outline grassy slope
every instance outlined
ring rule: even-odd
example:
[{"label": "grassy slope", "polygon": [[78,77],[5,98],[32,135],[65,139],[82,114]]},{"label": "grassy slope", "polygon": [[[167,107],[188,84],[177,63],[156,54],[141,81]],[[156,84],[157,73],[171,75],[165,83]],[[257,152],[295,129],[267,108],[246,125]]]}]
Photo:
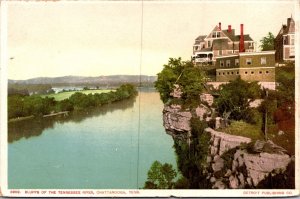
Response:
[{"label": "grassy slope", "polygon": [[56,99],[54,100],[60,101],[64,99],[67,99],[68,98],[73,94],[77,92],[80,92],[86,94],[104,93],[106,93],[114,90],[83,90],[81,91],[70,91],[58,93],[56,94],[42,95],[42,97],[46,97],[46,96],[50,97],[54,97]]}]

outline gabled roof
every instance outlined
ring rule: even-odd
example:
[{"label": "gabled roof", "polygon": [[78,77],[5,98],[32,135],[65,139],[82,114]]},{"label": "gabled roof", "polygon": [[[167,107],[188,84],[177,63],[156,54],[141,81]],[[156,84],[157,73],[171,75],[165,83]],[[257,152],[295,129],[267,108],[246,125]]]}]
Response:
[{"label": "gabled roof", "polygon": [[285,30],[284,29],[284,34],[295,33],[295,23],[293,18],[288,18],[287,20],[287,24]]}]

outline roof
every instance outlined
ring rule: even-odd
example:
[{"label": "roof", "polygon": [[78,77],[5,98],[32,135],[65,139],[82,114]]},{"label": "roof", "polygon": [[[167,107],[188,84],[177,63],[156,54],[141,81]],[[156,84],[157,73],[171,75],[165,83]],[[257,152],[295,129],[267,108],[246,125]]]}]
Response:
[{"label": "roof", "polygon": [[[245,35],[244,36],[244,41],[253,41],[253,39],[249,36],[251,35],[247,34]],[[236,35],[235,37],[235,41],[239,41],[240,39],[240,35]]]},{"label": "roof", "polygon": [[213,50],[218,50],[227,49],[228,47],[228,39],[215,39],[217,40],[213,40],[212,46]]},{"label": "roof", "polygon": [[287,24],[285,30],[284,28],[283,34],[285,34],[294,33],[295,31],[295,23],[293,18],[288,18],[287,20]]},{"label": "roof", "polygon": [[289,34],[291,33],[295,33],[295,23],[293,18],[291,17],[292,18],[287,18],[287,24],[283,24],[277,36],[276,37],[276,38],[280,36],[281,35]]},{"label": "roof", "polygon": [[235,29],[231,29],[231,31],[229,34],[228,30],[222,30],[222,31],[230,40],[235,41]]},{"label": "roof", "polygon": [[195,40],[195,41],[194,45],[198,45],[201,43],[199,42],[204,42],[204,40],[206,37],[206,35],[202,35],[198,36]]},{"label": "roof", "polygon": [[198,36],[195,40],[204,41],[204,39],[205,39],[207,35],[202,35]]}]

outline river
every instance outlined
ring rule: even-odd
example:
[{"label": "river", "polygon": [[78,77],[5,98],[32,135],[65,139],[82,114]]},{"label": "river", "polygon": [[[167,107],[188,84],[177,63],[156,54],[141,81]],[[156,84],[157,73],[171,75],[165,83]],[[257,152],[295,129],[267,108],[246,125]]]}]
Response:
[{"label": "river", "polygon": [[8,125],[8,189],[15,189],[129,189],[142,188],[147,178],[147,173],[152,163],[156,160],[173,164],[176,168],[176,157],[174,151],[172,138],[165,133],[162,122],[162,113],[163,105],[159,98],[159,94],[152,89],[141,91],[135,99],[131,99],[80,112],[74,112],[66,116],[60,116],[15,122]]}]

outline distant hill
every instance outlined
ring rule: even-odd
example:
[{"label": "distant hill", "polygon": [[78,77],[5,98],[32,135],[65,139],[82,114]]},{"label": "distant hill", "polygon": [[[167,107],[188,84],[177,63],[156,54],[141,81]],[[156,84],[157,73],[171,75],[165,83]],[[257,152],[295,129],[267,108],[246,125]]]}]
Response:
[{"label": "distant hill", "polygon": [[109,76],[88,77],[84,76],[73,76],[51,77],[40,77],[24,80],[13,80],[9,79],[8,82],[10,84],[18,83],[19,84],[48,84],[52,85],[63,84],[77,84],[75,85],[82,84],[99,84],[104,85],[109,84],[109,85],[113,84],[124,83],[139,83],[140,81],[143,83],[153,83],[158,78],[155,76],[151,76],[141,75],[143,76],[135,75],[111,75]]}]

